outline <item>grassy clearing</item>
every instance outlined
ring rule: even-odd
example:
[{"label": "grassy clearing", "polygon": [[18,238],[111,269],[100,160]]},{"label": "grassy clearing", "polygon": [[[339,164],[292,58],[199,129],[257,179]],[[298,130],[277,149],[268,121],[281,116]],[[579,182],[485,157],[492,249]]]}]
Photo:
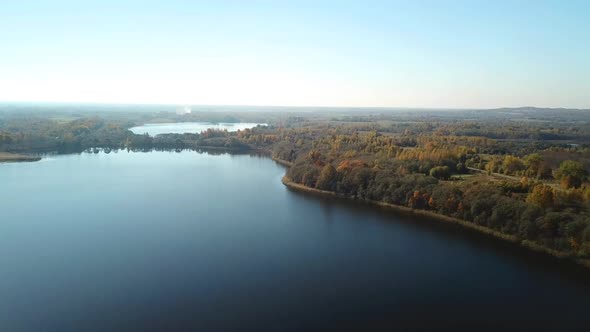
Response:
[{"label": "grassy clearing", "polygon": [[456,174],[451,176],[451,180],[467,180],[472,179],[478,176],[475,174]]}]

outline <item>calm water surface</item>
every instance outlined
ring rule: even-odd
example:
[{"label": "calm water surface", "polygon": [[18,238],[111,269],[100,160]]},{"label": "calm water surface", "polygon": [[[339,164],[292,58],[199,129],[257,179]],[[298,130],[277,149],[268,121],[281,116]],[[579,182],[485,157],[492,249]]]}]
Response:
[{"label": "calm water surface", "polygon": [[542,328],[558,330],[589,326],[590,289],[587,272],[451,226],[394,214],[374,207],[305,195],[288,190],[279,181],[285,170],[267,158],[245,155],[156,152],[120,153],[55,156],[36,163],[0,164],[0,325],[2,331],[239,331],[377,330],[460,327],[483,328]]},{"label": "calm water surface", "polygon": [[146,133],[152,136],[169,133],[173,134],[194,133],[199,133],[210,128],[221,130],[226,130],[230,132],[256,127],[257,125],[261,125],[265,126],[267,124],[249,123],[219,123],[197,122],[181,122],[179,123],[166,123],[148,124],[130,128],[131,131],[136,134],[144,134]]}]

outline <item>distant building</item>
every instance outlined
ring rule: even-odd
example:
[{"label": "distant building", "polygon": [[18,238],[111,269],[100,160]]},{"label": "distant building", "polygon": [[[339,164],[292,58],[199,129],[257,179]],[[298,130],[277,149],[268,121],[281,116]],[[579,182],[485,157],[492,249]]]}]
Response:
[{"label": "distant building", "polygon": [[176,113],[178,115],[183,115],[190,114],[192,110],[190,106],[185,106],[177,108]]}]

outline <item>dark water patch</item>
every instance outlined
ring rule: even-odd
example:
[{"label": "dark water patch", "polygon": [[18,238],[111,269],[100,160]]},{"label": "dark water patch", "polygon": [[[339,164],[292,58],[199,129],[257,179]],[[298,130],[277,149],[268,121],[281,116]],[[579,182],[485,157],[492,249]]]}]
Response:
[{"label": "dark water patch", "polygon": [[139,153],[120,151],[116,153],[91,153],[51,157],[47,162],[0,165],[0,203],[2,210],[0,225],[0,324],[6,331],[150,331],[173,330],[206,331],[292,331],[490,328],[540,329],[561,330],[587,326],[590,320],[586,313],[590,300],[587,272],[461,228],[431,220],[396,214],[390,211],[353,202],[313,197],[289,191],[280,183],[285,169],[266,158],[246,155],[162,152]]}]

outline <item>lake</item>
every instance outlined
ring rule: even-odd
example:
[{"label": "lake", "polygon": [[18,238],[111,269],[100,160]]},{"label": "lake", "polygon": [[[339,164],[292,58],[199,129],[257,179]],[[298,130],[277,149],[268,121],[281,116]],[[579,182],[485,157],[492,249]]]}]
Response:
[{"label": "lake", "polygon": [[130,128],[131,131],[136,134],[143,134],[147,133],[148,135],[153,136],[160,134],[168,134],[199,133],[205,131],[210,128],[221,130],[226,130],[230,132],[252,128],[258,125],[266,126],[266,124],[252,123],[220,123],[198,122],[182,122],[178,123],[163,123],[147,124],[140,126]]},{"label": "lake", "polygon": [[358,203],[318,197],[291,191],[280,183],[286,169],[265,157],[250,155],[212,154],[193,152],[122,152],[53,156],[36,163],[0,164],[0,203],[2,209],[0,227],[0,325],[3,331],[311,331],[339,330],[372,331],[414,328],[545,328],[559,330],[589,325],[590,287],[587,271],[454,226],[409,216]]}]

